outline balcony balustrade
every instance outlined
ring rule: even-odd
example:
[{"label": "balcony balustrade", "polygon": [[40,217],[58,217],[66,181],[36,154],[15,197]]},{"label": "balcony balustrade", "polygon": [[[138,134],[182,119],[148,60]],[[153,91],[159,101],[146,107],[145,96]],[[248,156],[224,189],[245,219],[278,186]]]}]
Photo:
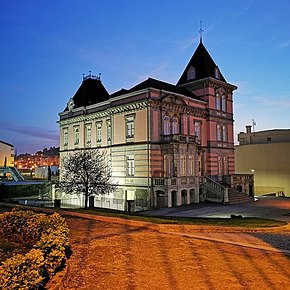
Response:
[{"label": "balcony balustrade", "polygon": [[175,134],[172,134],[168,135],[162,135],[161,137],[161,141],[164,142],[171,143],[171,142],[188,143],[198,143],[197,141],[197,137],[195,136],[189,135]]}]

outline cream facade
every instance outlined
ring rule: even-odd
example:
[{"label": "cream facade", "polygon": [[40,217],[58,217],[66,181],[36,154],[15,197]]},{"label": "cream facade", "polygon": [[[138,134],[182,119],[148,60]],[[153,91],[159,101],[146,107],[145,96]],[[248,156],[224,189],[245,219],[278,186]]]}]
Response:
[{"label": "cream facade", "polygon": [[6,142],[0,140],[0,167],[5,167],[3,166],[12,167],[14,166],[14,147],[13,145]]},{"label": "cream facade", "polygon": [[246,134],[243,132],[239,133],[239,145],[235,147],[236,173],[249,173],[254,174],[255,186],[255,195],[274,194],[277,196],[290,196],[290,130],[271,130],[256,132],[251,132],[251,126],[247,126]]}]

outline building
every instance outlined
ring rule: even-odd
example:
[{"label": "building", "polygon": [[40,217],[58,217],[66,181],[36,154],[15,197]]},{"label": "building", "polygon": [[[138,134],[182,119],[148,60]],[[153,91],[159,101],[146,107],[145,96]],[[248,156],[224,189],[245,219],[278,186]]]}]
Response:
[{"label": "building", "polygon": [[254,174],[255,184],[255,195],[274,194],[277,196],[290,196],[290,129],[279,129],[256,132],[252,132],[251,126],[246,126],[246,132],[242,132],[238,134],[239,145],[235,147],[236,173],[250,173]]},{"label": "building", "polygon": [[36,152],[35,154],[21,154],[15,157],[15,165],[22,175],[27,176],[33,176],[37,178],[47,178],[48,173],[48,168],[49,166],[53,175],[58,175],[59,159],[59,147],[50,147],[49,149],[45,148],[41,151]]},{"label": "building", "polygon": [[[209,193],[220,194],[220,185],[215,181],[222,181],[224,177],[231,175],[235,173],[233,126],[233,92],[237,87],[227,82],[201,41],[187,65],[176,85],[150,78],[129,89],[125,89],[109,94],[99,78],[90,74],[84,78],[81,85],[74,96],[70,98],[64,111],[59,114],[60,138],[60,157],[78,149],[96,148],[106,151],[114,179],[118,182],[118,190],[109,196],[103,197],[96,197],[96,204],[115,203],[118,209],[129,200],[134,200],[135,210],[151,208],[169,207],[198,202],[209,197]],[[220,201],[227,202],[222,194]]]},{"label": "building", "polygon": [[6,142],[0,140],[0,167],[13,167],[14,165],[14,156],[15,154],[13,145]]}]

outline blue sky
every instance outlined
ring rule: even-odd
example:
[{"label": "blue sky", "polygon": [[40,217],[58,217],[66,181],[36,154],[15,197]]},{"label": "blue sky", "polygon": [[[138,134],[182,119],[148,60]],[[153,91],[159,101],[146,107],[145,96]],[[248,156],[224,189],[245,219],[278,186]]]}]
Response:
[{"label": "blue sky", "polygon": [[110,93],[123,88],[129,88],[139,82],[151,77],[175,84],[198,45],[200,19],[203,23],[203,43],[229,83],[237,85],[239,89],[234,93],[235,135],[244,130],[244,126],[252,123],[253,118],[256,122],[255,131],[277,128],[290,128],[290,0],[222,0],[218,1],[172,0],[121,0],[117,1],[79,0],[10,0],[0,0],[0,127],[0,140],[14,144],[18,154],[27,152],[33,153],[46,147],[59,145],[58,113],[62,111],[81,83],[83,73],[87,74],[91,70],[93,74],[101,73],[103,83]]}]

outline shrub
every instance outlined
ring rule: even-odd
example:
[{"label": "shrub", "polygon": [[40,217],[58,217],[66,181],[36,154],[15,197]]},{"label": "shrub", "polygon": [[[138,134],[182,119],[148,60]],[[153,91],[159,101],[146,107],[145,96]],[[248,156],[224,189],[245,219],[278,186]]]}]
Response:
[{"label": "shrub", "polygon": [[39,240],[43,230],[45,226],[47,217],[43,214],[38,214],[32,211],[22,211],[17,208],[12,210],[12,212],[6,212],[1,215],[0,224],[1,229],[3,237],[10,241],[17,243],[21,243],[25,247],[31,247]]},{"label": "shrub", "polygon": [[17,254],[11,258],[4,261],[0,267],[0,281],[1,289],[37,289],[42,282],[44,278],[42,275],[43,271],[44,260],[43,253],[38,249],[33,249],[25,255]]},{"label": "shrub", "polygon": [[68,246],[69,242],[68,238],[69,230],[64,218],[62,218],[57,212],[49,216],[44,214],[38,214],[31,211],[23,211],[17,207],[11,212],[3,213],[0,217],[0,233],[8,240],[12,242],[22,243],[26,247],[34,247],[25,255],[18,254],[6,260],[0,268],[0,285],[7,285],[2,289],[33,289],[43,281],[46,275],[49,277],[53,276],[57,269],[62,265],[66,258],[65,251]]},{"label": "shrub", "polygon": [[68,238],[69,230],[65,221],[59,214],[55,213],[49,217],[48,216],[48,221],[49,227],[45,230],[41,236],[40,240],[36,243],[34,247],[42,250],[45,258],[45,267],[47,272],[49,276],[52,276],[57,268],[61,266],[62,263],[65,259],[65,251],[68,246],[69,241]]}]

